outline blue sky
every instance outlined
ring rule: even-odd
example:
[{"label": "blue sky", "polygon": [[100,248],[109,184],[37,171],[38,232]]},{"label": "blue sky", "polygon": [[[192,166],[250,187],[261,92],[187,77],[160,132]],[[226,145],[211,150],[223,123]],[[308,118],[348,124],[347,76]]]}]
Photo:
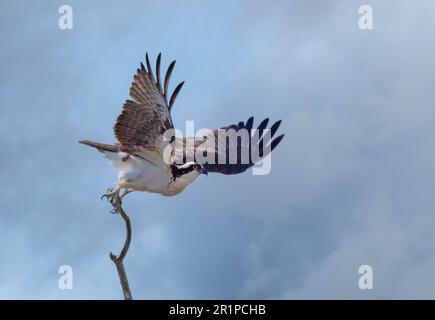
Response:
[{"label": "blue sky", "polygon": [[[284,120],[280,130],[287,135],[273,154],[271,174],[264,176],[243,175],[201,177],[179,196],[169,198],[145,193],[130,194],[124,205],[133,222],[133,242],[125,263],[134,297],[143,299],[252,298],[298,299],[313,298],[435,298],[435,161],[435,108],[435,46],[432,41],[435,25],[431,15],[435,5],[430,1],[373,1],[374,30],[365,32],[358,28],[358,9],[365,1],[277,1],[272,5],[259,1],[95,1],[2,1],[0,13],[0,66],[1,132],[0,237],[3,257],[0,264],[0,298],[49,299],[117,299],[122,297],[114,264],[108,259],[108,251],[117,251],[123,241],[124,227],[119,217],[109,214],[109,206],[98,198],[116,180],[116,173],[97,152],[76,143],[83,138],[113,143],[112,127],[126,97],[133,74],[147,50],[153,58],[162,51],[164,65],[177,58],[172,84],[187,80],[173,110],[173,122],[184,128],[184,120],[195,120],[195,126],[213,128],[253,117]],[[74,30],[60,30],[57,25],[59,5],[70,4],[74,11]],[[369,263],[374,269],[374,290],[358,289],[358,266]],[[58,289],[58,267],[65,264],[72,266],[74,274],[74,290]]]}]

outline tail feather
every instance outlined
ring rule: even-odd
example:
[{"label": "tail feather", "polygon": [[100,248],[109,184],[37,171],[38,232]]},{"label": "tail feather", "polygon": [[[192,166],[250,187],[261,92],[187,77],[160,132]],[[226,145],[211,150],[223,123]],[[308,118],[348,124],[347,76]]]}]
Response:
[{"label": "tail feather", "polygon": [[79,143],[96,148],[98,151],[102,152],[106,151],[113,152],[118,152],[118,150],[117,146],[113,145],[96,142],[88,140],[80,140]]}]

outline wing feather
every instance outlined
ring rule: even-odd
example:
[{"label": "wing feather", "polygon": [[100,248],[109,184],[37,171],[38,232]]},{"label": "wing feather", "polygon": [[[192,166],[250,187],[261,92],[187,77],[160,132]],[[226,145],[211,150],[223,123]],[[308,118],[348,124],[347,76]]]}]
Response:
[{"label": "wing feather", "polygon": [[181,89],[184,84],[184,80],[183,82],[179,83],[175,89],[172,95],[171,96],[169,104],[169,110],[171,110],[174,103]]},{"label": "wing feather", "polygon": [[[262,161],[280,143],[284,136],[283,134],[273,139],[281,123],[281,120],[274,123],[270,130],[270,135],[263,134],[266,128],[269,119],[264,119],[257,128],[253,131],[253,116],[245,122],[241,122],[217,129],[205,136],[203,139],[191,137],[187,138],[177,138],[175,143],[174,150],[173,161],[179,164],[194,160],[201,164],[209,172],[214,172],[229,175],[241,173],[256,164]],[[246,130],[249,135],[252,139],[244,140],[239,138],[233,139],[228,138],[226,133],[232,128],[237,133],[241,130]],[[230,163],[230,154],[237,151],[237,158],[235,163]],[[208,159],[206,163],[202,163],[195,157],[199,154]],[[259,153],[260,157],[256,159],[252,157],[253,152]],[[219,163],[219,159],[225,159],[224,163]],[[211,159],[213,163],[207,162]],[[269,147],[264,150],[264,146]]]},{"label": "wing feather", "polygon": [[168,71],[165,77],[164,90],[161,89],[160,74],[161,54],[158,55],[156,63],[156,78],[155,80],[148,54],[146,52],[146,68],[142,62],[134,77],[130,89],[130,96],[133,100],[128,100],[124,103],[122,112],[118,117],[114,127],[114,131],[120,151],[132,153],[141,150],[144,148],[153,149],[157,148],[161,150],[164,146],[163,138],[162,134],[167,130],[174,129],[170,112],[170,108],[173,104],[182,87],[182,83],[176,87],[172,95],[169,104],[167,99],[169,82],[174,66],[175,61],[170,64]]},{"label": "wing feather", "polygon": [[164,86],[163,95],[165,100],[167,100],[167,96],[169,83],[172,72],[176,62],[175,59],[169,66],[167,71],[166,74],[164,82]]}]

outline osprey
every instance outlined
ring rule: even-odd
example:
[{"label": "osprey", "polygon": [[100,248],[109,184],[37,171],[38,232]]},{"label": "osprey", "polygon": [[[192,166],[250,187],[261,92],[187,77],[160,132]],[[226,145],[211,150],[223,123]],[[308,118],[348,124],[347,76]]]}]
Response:
[{"label": "osprey", "polygon": [[[133,191],[144,191],[158,193],[167,196],[172,196],[181,192],[200,175],[212,172],[230,175],[243,172],[257,163],[271,152],[283,138],[283,134],[271,140],[282,121],[277,121],[267,130],[268,118],[264,119],[260,124],[257,129],[253,129],[253,116],[244,122],[223,127],[211,131],[201,139],[194,137],[178,138],[173,133],[174,128],[171,116],[171,110],[184,82],[179,83],[168,100],[168,88],[175,61],[170,64],[162,84],[160,77],[161,54],[158,55],[156,63],[156,77],[154,77],[148,55],[146,53],[146,67],[141,63],[135,75],[130,88],[130,95],[133,100],[128,100],[124,103],[122,112],[117,119],[114,129],[116,144],[108,144],[85,140],[78,142],[93,147],[103,153],[112,165],[118,169],[118,179],[114,188],[109,188],[102,198],[106,197],[116,209],[122,205],[122,198],[127,194]],[[237,138],[233,141],[218,138],[221,132],[225,133],[230,130],[236,133],[243,131],[251,137],[257,132],[257,140]],[[237,155],[236,161],[228,163],[229,154],[234,151]],[[198,153],[207,154],[208,161],[198,161]],[[253,150],[258,150],[261,157],[256,159],[250,155]],[[241,154],[246,151],[249,155],[243,162]],[[165,148],[171,147],[165,156]],[[166,135],[167,131],[171,133],[169,139]],[[268,151],[263,147],[268,145]],[[222,162],[217,159],[227,160]],[[268,135],[263,133],[269,131]]]}]

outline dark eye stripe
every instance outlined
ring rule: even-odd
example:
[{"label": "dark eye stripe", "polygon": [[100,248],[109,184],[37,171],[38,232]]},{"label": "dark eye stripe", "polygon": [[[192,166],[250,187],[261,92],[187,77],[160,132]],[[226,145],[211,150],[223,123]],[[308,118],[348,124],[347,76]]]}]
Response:
[{"label": "dark eye stripe", "polygon": [[188,173],[194,170],[195,168],[195,166],[199,166],[196,164],[192,164],[192,165],[186,168],[179,168],[175,165],[171,165],[171,171],[174,178],[176,178]]}]

